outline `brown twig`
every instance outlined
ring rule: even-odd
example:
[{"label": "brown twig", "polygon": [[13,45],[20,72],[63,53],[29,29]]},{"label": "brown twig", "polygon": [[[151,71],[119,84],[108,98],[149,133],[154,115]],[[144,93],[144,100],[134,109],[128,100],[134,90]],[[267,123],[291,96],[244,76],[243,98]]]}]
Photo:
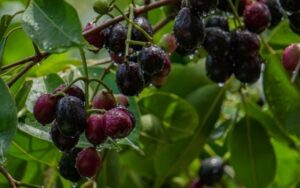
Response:
[{"label": "brown twig", "polygon": [[174,19],[176,15],[174,14],[172,14],[168,16],[156,24],[153,28],[154,33],[158,32],[158,31],[168,24],[170,21]]}]

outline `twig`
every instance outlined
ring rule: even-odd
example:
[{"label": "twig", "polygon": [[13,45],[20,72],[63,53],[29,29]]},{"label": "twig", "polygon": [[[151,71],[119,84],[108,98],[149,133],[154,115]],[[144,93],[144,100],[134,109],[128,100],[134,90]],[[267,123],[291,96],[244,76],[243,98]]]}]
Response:
[{"label": "twig", "polygon": [[154,33],[158,32],[158,31],[168,24],[169,22],[175,18],[175,14],[172,14],[168,16],[156,24],[153,28]]},{"label": "twig", "polygon": [[[103,70],[100,76],[99,80],[103,81],[103,80],[107,74],[108,74],[110,70],[113,66],[113,64],[110,64],[108,67]],[[95,89],[91,99],[93,99],[97,93],[101,84],[102,83],[98,83]]]}]

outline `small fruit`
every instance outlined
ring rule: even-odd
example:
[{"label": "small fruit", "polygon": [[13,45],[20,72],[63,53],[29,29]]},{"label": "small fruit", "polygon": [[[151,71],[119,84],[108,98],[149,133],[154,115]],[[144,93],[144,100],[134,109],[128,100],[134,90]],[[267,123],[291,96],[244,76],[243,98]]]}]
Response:
[{"label": "small fruit", "polygon": [[225,31],[229,31],[229,23],[227,18],[219,16],[211,16],[213,17],[209,17],[206,22],[205,26],[206,28],[215,27],[219,28]]},{"label": "small fruit", "polygon": [[227,55],[230,49],[230,34],[227,32],[220,29],[220,28],[213,27],[211,28],[206,28],[206,35],[203,44],[204,48],[211,54],[219,57]]},{"label": "small fruit", "polygon": [[121,24],[117,24],[113,26],[110,32],[110,34],[108,38],[108,46],[109,50],[115,53],[120,56],[120,54],[124,54],[125,52],[125,46],[127,35],[127,31],[126,27]]},{"label": "small fruit", "polygon": [[129,100],[127,96],[120,94],[119,94],[115,96],[117,103],[117,104],[122,106],[127,107],[129,106]]},{"label": "small fruit", "polygon": [[99,14],[102,15],[103,15],[109,12],[109,8],[110,9],[108,0],[98,0],[94,3],[93,7],[94,11]]},{"label": "small fruit", "polygon": [[146,74],[151,75],[155,74],[161,71],[163,67],[164,62],[164,58],[165,52],[160,48],[156,46],[151,46],[149,47],[143,48],[141,52],[139,54],[138,59],[141,64],[143,70]]},{"label": "small fruit", "polygon": [[57,99],[51,94],[42,94],[37,100],[34,106],[33,112],[35,117],[37,121],[43,125],[50,123],[54,120],[55,116],[55,110],[57,102]]},{"label": "small fruit", "polygon": [[78,182],[81,178],[81,177],[78,173],[75,167],[76,160],[77,154],[83,149],[79,148],[74,148],[69,152],[65,152],[59,162],[59,172],[62,177],[73,182]]},{"label": "small fruit", "polygon": [[[147,19],[144,17],[140,16],[134,19],[134,23],[135,23],[139,26],[147,33],[151,36],[153,36],[153,29],[151,25]],[[134,27],[133,26],[132,33],[132,39],[137,41],[148,42],[148,40],[143,33],[138,30]],[[139,50],[143,47],[138,45],[133,45],[132,47],[136,50]]]},{"label": "small fruit", "polygon": [[202,188],[203,185],[200,179],[196,179],[194,180],[193,180],[189,186],[189,188]]},{"label": "small fruit", "polygon": [[121,93],[127,96],[131,96],[138,95],[143,89],[145,85],[142,69],[138,63],[130,62],[127,64],[122,64],[118,67],[116,75],[116,81],[119,89]]},{"label": "small fruit", "polygon": [[250,54],[257,53],[260,47],[260,43],[259,39],[256,34],[246,30],[235,30],[231,32],[231,38],[230,36],[231,44],[231,49],[233,54],[237,54],[239,56],[246,56]]},{"label": "small fruit", "polygon": [[93,99],[92,104],[93,108],[100,109],[110,110],[116,106],[116,101],[112,93],[105,90],[101,90],[103,91],[98,92]]},{"label": "small fruit", "polygon": [[67,151],[75,147],[79,140],[79,135],[78,135],[74,137],[67,137],[61,134],[57,126],[58,126],[56,121],[54,121],[54,122],[51,129],[50,134],[52,140],[54,144],[59,150],[63,151]]},{"label": "small fruit", "polygon": [[170,54],[174,52],[176,50],[177,46],[177,44],[176,39],[173,34],[167,34],[163,36],[159,43],[159,46],[163,49],[168,53]]},{"label": "small fruit", "polygon": [[200,170],[199,171],[199,176],[201,180],[201,183],[205,185],[211,186],[220,181],[224,172],[224,164],[223,160],[219,157],[212,157],[214,158],[209,158],[202,161]]},{"label": "small fruit", "polygon": [[[100,33],[97,33],[86,35],[84,37],[88,43],[98,48],[99,49],[101,49],[103,47],[104,43],[105,37],[103,32],[98,32]],[[85,27],[83,31],[84,32],[86,32],[95,28],[97,26],[93,23],[89,22]]]},{"label": "small fruit", "polygon": [[[65,91],[63,92],[66,94],[70,96],[73,96],[78,98],[83,101],[85,101],[85,95],[83,91],[78,87],[74,85],[73,85],[70,87]],[[63,91],[66,87],[66,86],[67,85],[63,84],[61,85],[55,89],[53,93],[56,94]]]},{"label": "small fruit", "polygon": [[87,121],[87,127],[85,131],[86,138],[90,141],[89,142],[96,146],[102,143],[106,140],[107,136],[105,134],[105,120],[104,115],[100,114],[94,114],[90,116],[89,117]]},{"label": "small fruit", "polygon": [[296,68],[296,67],[300,60],[300,44],[291,44],[284,50],[283,55],[282,61],[284,66],[286,70],[290,71],[294,71]]},{"label": "small fruit", "polygon": [[220,57],[219,58],[214,56],[208,55],[207,54],[206,63],[206,74],[208,78],[217,83],[223,83],[231,76],[233,69],[232,71],[232,66],[228,60],[226,58]]},{"label": "small fruit", "polygon": [[78,135],[82,133],[86,127],[86,114],[83,103],[79,98],[71,96],[66,96],[59,100],[59,101],[57,105],[56,112],[56,118],[58,127],[61,133],[66,136],[70,137]]},{"label": "small fruit", "polygon": [[262,32],[270,25],[271,21],[271,14],[269,8],[264,4],[260,2],[256,2],[249,5],[247,5],[245,9],[243,14],[244,18],[245,25],[247,29],[258,34]]},{"label": "small fruit", "polygon": [[133,114],[126,109],[126,108],[119,107],[110,110],[105,113],[105,124],[106,126],[105,131],[106,135],[114,139],[127,137],[131,132],[135,126],[135,120]]},{"label": "small fruit", "polygon": [[300,34],[300,12],[296,13],[294,13],[288,16],[289,21],[289,25],[293,32],[294,32],[298,34]]},{"label": "small fruit", "polygon": [[199,17],[199,16],[193,13],[190,8],[185,7],[181,9],[177,16],[175,20],[174,29],[174,35],[179,45],[180,46],[186,50],[193,50],[198,47],[198,46],[202,41],[204,37],[204,25],[202,21]]},{"label": "small fruit", "polygon": [[289,12],[294,13],[299,12],[300,10],[300,1],[298,0],[280,0],[280,3],[283,9]]},{"label": "small fruit", "polygon": [[270,28],[272,28],[278,25],[281,21],[283,17],[283,16],[280,5],[277,0],[260,0],[259,2],[265,3],[269,9],[271,14],[271,21]]},{"label": "small fruit", "polygon": [[118,64],[120,64],[124,63],[124,61],[125,59],[123,54],[116,54],[116,53],[111,51],[110,53],[109,51],[109,54],[111,58],[113,61],[114,62]]},{"label": "small fruit", "polygon": [[76,168],[81,177],[88,177],[90,178],[96,175],[96,174],[99,170],[100,169],[101,161],[100,157],[96,149],[97,148],[91,147],[89,148],[83,149],[83,150],[79,152],[76,158]]},{"label": "small fruit", "polygon": [[247,57],[241,58],[236,58],[235,60],[235,64],[234,71],[235,77],[243,83],[250,83],[250,84],[255,82],[260,78],[261,70],[261,64],[264,62],[258,54],[254,54]]},{"label": "small fruit", "polygon": [[163,86],[164,85],[171,70],[171,62],[170,58],[166,53],[164,57],[164,62],[163,69],[158,73],[153,75],[152,78],[152,82],[155,87],[159,87],[158,88]]},{"label": "small fruit", "polygon": [[190,5],[194,11],[198,12],[199,13],[206,13],[217,8],[218,2],[218,0],[189,0]]}]

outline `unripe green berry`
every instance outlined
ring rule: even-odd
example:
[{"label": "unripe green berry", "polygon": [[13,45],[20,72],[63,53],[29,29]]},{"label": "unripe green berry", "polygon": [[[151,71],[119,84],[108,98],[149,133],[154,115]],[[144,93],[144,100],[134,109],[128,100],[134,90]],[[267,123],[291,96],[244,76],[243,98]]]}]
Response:
[{"label": "unripe green berry", "polygon": [[99,14],[102,15],[103,15],[109,12],[109,4],[108,0],[98,0],[94,3],[93,7],[94,11]]}]

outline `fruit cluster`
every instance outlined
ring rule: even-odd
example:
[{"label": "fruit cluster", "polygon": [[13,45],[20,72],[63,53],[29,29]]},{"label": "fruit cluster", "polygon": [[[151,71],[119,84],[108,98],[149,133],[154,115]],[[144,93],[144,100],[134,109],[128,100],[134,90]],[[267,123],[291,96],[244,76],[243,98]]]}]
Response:
[{"label": "fruit cluster", "polygon": [[[268,28],[276,27],[283,18],[283,9],[287,11],[291,27],[294,32],[299,33],[300,17],[300,10],[299,6],[300,2],[296,0],[291,0],[287,1],[283,0],[279,2],[275,0],[260,0],[256,1],[248,0],[239,0],[237,12],[234,6],[235,2],[231,3],[226,0],[190,0],[186,1],[182,1],[182,6],[175,20],[174,29],[174,33],[178,46],[176,51],[180,54],[192,54],[202,45],[208,54],[206,60],[206,68],[207,76],[213,81],[217,83],[224,83],[232,74],[243,83],[254,83],[259,79],[261,71],[261,65],[264,61],[259,54],[260,41],[257,35],[261,33]],[[221,11],[235,14],[235,29],[230,30],[229,23],[227,17],[220,16],[211,14],[219,14]]]},{"label": "fruit cluster", "polygon": [[[128,98],[123,95],[118,95],[114,96],[111,91],[102,90],[96,94],[92,101],[92,110],[98,113],[89,114],[83,104],[90,101],[85,101],[85,93],[78,87],[73,85],[69,86],[61,85],[51,93],[41,95],[37,100],[34,107],[34,115],[37,121],[43,125],[52,123],[50,134],[51,139],[56,147],[60,150],[64,152],[59,164],[59,170],[62,176],[71,181],[79,181],[81,177],[92,177],[97,173],[101,163],[100,156],[95,148],[106,141],[109,136],[112,139],[126,138],[135,127],[135,116],[127,109],[128,103]],[[84,148],[86,149],[76,148],[76,146],[82,133],[85,133],[86,138],[94,147]]]},{"label": "fruit cluster", "polygon": [[214,157],[203,160],[201,163],[201,167],[198,174],[199,176],[199,178],[195,180],[190,184],[189,188],[199,188],[203,187],[212,186],[212,187],[221,180],[222,176],[223,176],[225,163],[224,162],[221,158],[217,157]]},{"label": "fruit cluster", "polygon": [[[91,36],[86,37],[86,40],[91,44],[100,49],[104,47],[108,48],[111,59],[118,65],[116,76],[116,82],[121,93],[128,96],[134,96],[139,94],[144,88],[152,83],[155,87],[161,87],[165,82],[171,69],[171,62],[169,56],[164,50],[157,46],[152,44],[145,35],[146,32],[148,36],[152,37],[154,32],[152,27],[148,20],[144,17],[140,16],[133,19],[134,25],[131,34],[132,35],[131,39],[132,43],[138,43],[130,45],[128,57],[126,57],[126,42],[128,42],[127,37],[128,28],[119,23]],[[84,30],[87,31],[96,27],[95,24],[89,23]],[[145,33],[141,32],[137,27],[141,28]]]}]

